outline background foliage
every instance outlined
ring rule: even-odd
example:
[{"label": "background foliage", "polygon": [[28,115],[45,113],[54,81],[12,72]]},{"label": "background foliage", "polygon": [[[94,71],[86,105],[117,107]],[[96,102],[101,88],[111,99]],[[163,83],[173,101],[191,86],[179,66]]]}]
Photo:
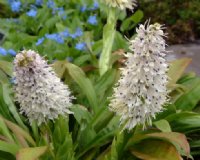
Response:
[{"label": "background foliage", "polygon": [[163,0],[150,0],[152,1],[146,0],[141,0],[139,8],[143,10],[144,11],[145,19],[151,17],[152,21],[154,22],[158,22],[166,25],[168,34],[168,42],[173,44],[176,43],[185,43],[193,41],[199,38],[200,36],[200,14],[199,16],[200,8],[200,1],[198,0]]}]

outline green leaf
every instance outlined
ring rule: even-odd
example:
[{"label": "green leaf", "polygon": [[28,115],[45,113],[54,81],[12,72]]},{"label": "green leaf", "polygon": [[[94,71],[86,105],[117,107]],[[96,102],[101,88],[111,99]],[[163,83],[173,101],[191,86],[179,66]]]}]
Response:
[{"label": "green leaf", "polygon": [[19,125],[25,129],[27,129],[27,128],[24,124],[20,117],[15,105],[14,104],[12,98],[10,96],[10,92],[11,92],[8,84],[2,84],[3,93],[3,97],[6,104],[8,106],[10,111],[15,119]]},{"label": "green leaf", "polygon": [[88,111],[86,107],[79,105],[74,105],[70,108],[72,109],[70,110],[74,112],[74,116],[79,124],[81,124],[81,122],[85,120],[89,123],[92,117],[92,116],[89,111]]},{"label": "green leaf", "polygon": [[19,146],[13,143],[11,143],[5,142],[0,140],[0,150],[6,152],[10,153],[14,155],[17,153],[20,148]]},{"label": "green leaf", "polygon": [[169,79],[170,77],[168,84],[171,87],[173,87],[174,83],[175,85],[176,83],[180,77],[181,77],[185,70],[187,66],[191,63],[191,59],[189,58],[184,58],[176,60],[175,60],[171,62],[170,67],[168,73]]},{"label": "green leaf", "polygon": [[102,76],[107,70],[111,68],[111,66],[110,62],[112,49],[115,36],[116,30],[115,31],[116,18],[116,14],[114,9],[110,7],[107,20],[107,24],[104,26],[103,31],[103,47],[99,62],[99,67],[100,75]]},{"label": "green leaf", "polygon": [[3,83],[1,84],[5,83],[9,83],[8,77],[6,75],[1,69],[0,72],[0,83]]},{"label": "green leaf", "polygon": [[19,151],[16,155],[16,160],[35,160],[45,153],[46,152],[48,147],[47,146],[43,146],[41,147],[27,148],[23,148],[19,150]]},{"label": "green leaf", "polygon": [[175,145],[177,149],[181,152],[181,150],[183,150],[185,155],[188,157],[189,157],[190,151],[190,147],[186,137],[184,134],[173,132],[166,132],[164,133],[156,133],[148,134],[148,137],[157,138],[162,138],[160,139],[165,140]]},{"label": "green leaf", "polygon": [[167,142],[159,140],[150,139],[146,139],[132,147],[130,150],[131,153],[141,159],[152,160],[182,160],[182,159],[175,147],[171,144]]},{"label": "green leaf", "polygon": [[121,31],[123,32],[129,30],[130,30],[136,26],[139,22],[141,22],[142,19],[144,15],[142,11],[141,10],[137,10],[132,16],[124,20],[120,28]]},{"label": "green leaf", "polygon": [[142,134],[137,134],[133,136],[134,137],[130,139],[128,146],[136,145],[137,144],[146,139],[157,139],[168,142],[172,144],[176,147],[179,152],[180,153],[184,153],[185,156],[189,157],[190,153],[190,149],[189,144],[187,140],[185,135],[180,133],[174,132],[157,132],[159,133]]},{"label": "green leaf", "polygon": [[99,96],[100,101],[104,100],[102,101],[106,102],[107,97],[106,95],[108,94],[105,94],[109,92],[108,91],[110,88],[112,91],[112,86],[113,86],[118,76],[116,75],[118,75],[116,70],[115,69],[111,69],[109,70],[102,76],[100,78],[96,83],[95,88],[98,98]]},{"label": "green leaf", "polygon": [[85,94],[86,95],[91,106],[91,108],[93,108],[95,112],[97,111],[98,107],[98,102],[97,98],[93,85],[90,80],[90,79],[86,77],[85,73],[77,66],[70,63],[66,63],[65,65],[68,71],[68,72],[73,79],[79,86]]},{"label": "green leaf", "polygon": [[68,61],[58,61],[54,63],[54,67],[56,72],[58,73],[61,78],[64,73],[66,69],[67,70],[69,74],[76,83],[78,84],[82,91],[86,96],[89,102],[92,109],[96,112],[98,108],[98,102],[95,90],[94,89],[93,85],[90,80],[89,77],[88,79],[82,69],[75,65],[67,62]]},{"label": "green leaf", "polygon": [[171,128],[168,122],[169,121],[167,121],[163,119],[158,121],[157,121],[153,123],[155,126],[163,132],[171,132]]},{"label": "green leaf", "polygon": [[1,117],[0,119],[0,129],[1,133],[5,136],[12,142],[14,142],[14,140],[9,131],[3,119]]},{"label": "green leaf", "polygon": [[7,120],[0,116],[0,119],[4,121],[7,126],[14,134],[18,139],[22,146],[25,145],[26,147],[26,143],[25,139],[26,140],[31,144],[34,146],[36,145],[34,141],[30,135],[25,131],[17,125]]},{"label": "green leaf", "polygon": [[199,129],[200,125],[200,115],[196,113],[190,112],[180,112],[182,113],[178,113],[172,114],[165,118],[170,124],[170,125],[173,130],[174,131],[183,132],[185,133],[192,132],[197,129]]},{"label": "green leaf", "polygon": [[0,69],[2,69],[5,73],[11,77],[13,74],[13,67],[12,63],[11,63],[7,61],[0,60]]},{"label": "green leaf", "polygon": [[1,160],[16,160],[15,155],[11,154],[7,152],[0,151],[0,156],[1,154],[0,159]]},{"label": "green leaf", "polygon": [[179,109],[180,109],[184,111],[190,111],[195,108],[198,103],[200,100],[200,81],[193,87],[195,88],[193,88],[186,93],[181,96],[175,103],[175,104],[178,110]]},{"label": "green leaf", "polygon": [[118,155],[116,147],[116,141],[114,138],[112,143],[111,150],[111,154],[109,159],[112,160],[117,160],[118,159]]}]

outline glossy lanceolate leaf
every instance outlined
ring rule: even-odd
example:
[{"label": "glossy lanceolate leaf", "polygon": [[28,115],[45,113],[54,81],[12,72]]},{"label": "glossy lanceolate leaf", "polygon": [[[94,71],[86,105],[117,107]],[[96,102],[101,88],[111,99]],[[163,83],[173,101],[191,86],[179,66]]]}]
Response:
[{"label": "glossy lanceolate leaf", "polygon": [[46,152],[48,147],[46,146],[42,146],[44,147],[27,148],[20,149],[16,156],[16,160],[35,160],[37,159]]}]

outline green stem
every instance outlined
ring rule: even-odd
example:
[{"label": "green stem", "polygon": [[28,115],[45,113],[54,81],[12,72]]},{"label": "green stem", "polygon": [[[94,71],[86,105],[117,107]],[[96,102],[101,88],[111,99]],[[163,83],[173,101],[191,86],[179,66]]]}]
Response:
[{"label": "green stem", "polygon": [[48,147],[48,150],[50,154],[49,156],[54,159],[56,158],[54,152],[53,151],[52,144],[53,142],[52,137],[52,133],[50,128],[48,124],[42,124],[40,127],[41,133],[42,131],[43,139],[45,143]]},{"label": "green stem", "polygon": [[104,26],[103,31],[103,49],[100,58],[99,65],[100,73],[101,77],[109,68],[111,68],[110,62],[112,49],[113,44],[116,30],[115,29],[116,22],[117,18],[116,12],[114,8],[109,8],[107,22],[108,23]]}]

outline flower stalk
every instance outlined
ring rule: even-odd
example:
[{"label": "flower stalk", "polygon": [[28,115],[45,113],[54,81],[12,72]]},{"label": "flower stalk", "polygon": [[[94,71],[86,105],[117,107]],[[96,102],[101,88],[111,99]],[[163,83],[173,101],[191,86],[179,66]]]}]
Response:
[{"label": "flower stalk", "polygon": [[107,24],[104,26],[103,31],[103,47],[99,62],[99,68],[101,77],[111,66],[110,65],[110,63],[111,55],[113,43],[114,42],[115,32],[116,32],[115,28],[117,17],[115,8],[109,8],[108,15]]}]

